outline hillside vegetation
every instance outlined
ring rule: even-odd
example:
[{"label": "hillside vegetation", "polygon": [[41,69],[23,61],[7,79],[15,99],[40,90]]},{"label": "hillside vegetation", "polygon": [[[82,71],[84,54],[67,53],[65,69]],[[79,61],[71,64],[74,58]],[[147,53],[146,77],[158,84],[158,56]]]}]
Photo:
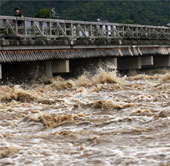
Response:
[{"label": "hillside vegetation", "polygon": [[123,0],[111,1],[107,0],[103,1],[98,1],[90,0],[86,1],[82,0],[62,1],[54,1],[56,0],[50,1],[45,0],[37,1],[23,1],[25,0],[16,1],[12,1],[6,1],[1,4],[1,14],[6,15],[13,15],[14,13],[13,9],[16,7],[19,7],[24,15],[25,16],[31,16],[31,17],[35,16],[38,11],[43,8],[56,8],[58,18],[63,19],[83,20],[88,21],[95,21],[99,18],[102,20],[106,20],[110,22],[127,23],[140,24],[163,25],[167,24],[170,20],[169,21],[170,15],[170,1],[166,0],[147,1],[149,0],[142,1],[140,0],[133,1]]}]

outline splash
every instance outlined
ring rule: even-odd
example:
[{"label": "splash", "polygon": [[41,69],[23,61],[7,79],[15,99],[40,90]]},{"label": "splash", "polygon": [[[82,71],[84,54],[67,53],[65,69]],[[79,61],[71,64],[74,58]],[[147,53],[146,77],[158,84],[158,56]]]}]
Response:
[{"label": "splash", "polygon": [[76,82],[76,86],[80,87],[84,86],[82,87],[88,87],[93,85],[93,82],[86,76],[88,75],[83,75],[79,77]]},{"label": "splash", "polygon": [[161,75],[158,74],[152,75],[139,74],[139,75],[132,76],[126,79],[131,80],[154,80],[159,79]]},{"label": "splash", "polygon": [[[86,165],[93,164],[100,165],[103,161],[103,165],[126,165],[132,161],[136,161],[135,165],[160,165],[162,161],[165,163],[169,161],[169,151],[165,152],[165,150],[169,150],[169,136],[170,114],[169,109],[170,101],[169,74],[139,75],[128,77],[119,78],[115,72],[110,72],[100,71],[95,75],[84,74],[76,79],[65,79],[60,77],[56,77],[46,82],[33,83],[33,85],[12,86],[0,86],[0,142],[1,140],[0,151],[1,165],[28,165],[54,165],[57,163],[64,166],[69,165],[79,165],[80,161]],[[14,143],[21,147],[10,146]],[[113,162],[113,155],[115,160],[121,163]],[[42,103],[51,103],[49,104],[40,104]]]},{"label": "splash", "polygon": [[10,155],[11,155],[18,152],[19,150],[20,149],[14,146],[0,146],[0,159],[7,157]]},{"label": "splash", "polygon": [[83,114],[69,114],[59,115],[53,114],[41,113],[43,114],[39,114],[31,116],[26,117],[26,119],[30,119],[36,122],[40,122],[43,123],[44,126],[48,128],[54,128],[61,125],[68,123],[70,123],[85,117],[85,115]]},{"label": "splash", "polygon": [[130,114],[132,116],[148,116],[149,117],[154,116],[153,112],[151,110],[147,109],[142,109],[144,110],[139,109],[135,111]]},{"label": "splash", "polygon": [[94,85],[107,83],[112,84],[118,84],[122,83],[123,79],[122,79],[118,77],[117,76],[115,71],[111,72],[100,71],[99,74],[95,75],[93,79],[93,83]]},{"label": "splash", "polygon": [[9,102],[13,100],[17,101],[22,102],[28,103],[35,102],[46,104],[50,104],[55,102],[54,101],[47,99],[44,98],[40,96],[35,92],[37,91],[29,91],[23,90],[20,86],[16,85],[12,88],[8,87],[9,86],[0,87],[1,94],[0,95],[0,101],[3,102]]},{"label": "splash", "polygon": [[122,109],[130,107],[133,107],[137,105],[133,103],[113,103],[113,101],[111,100],[98,100],[100,101],[96,101],[94,104],[94,107],[97,108],[101,108],[102,110],[113,109]]},{"label": "splash", "polygon": [[53,79],[50,79],[50,81],[48,81],[53,83],[49,85],[45,88],[50,89],[60,90],[67,89],[71,89],[77,87],[87,87],[96,86],[100,84],[106,84],[104,83],[113,84],[119,84],[123,83],[123,78],[118,78],[115,71],[111,72],[99,71],[98,74],[97,74],[93,76],[88,76],[88,74],[85,74],[79,77],[78,79],[74,80],[65,80],[60,77],[57,77]]},{"label": "splash", "polygon": [[170,74],[168,73],[164,75],[160,78],[160,82],[162,83],[170,80]]}]

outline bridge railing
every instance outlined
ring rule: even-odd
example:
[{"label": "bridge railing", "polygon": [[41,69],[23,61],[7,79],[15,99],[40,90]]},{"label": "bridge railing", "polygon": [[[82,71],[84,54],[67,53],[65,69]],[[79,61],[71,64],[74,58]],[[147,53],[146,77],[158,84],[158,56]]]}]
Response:
[{"label": "bridge railing", "polygon": [[98,39],[99,38],[122,39],[158,39],[158,40],[162,39],[166,39],[170,40],[170,27],[160,26],[137,25],[129,24],[122,24],[103,22],[97,22],[77,21],[69,20],[49,19],[31,18],[27,17],[21,18],[22,17],[4,16],[0,16],[0,38],[6,36],[11,37],[9,36],[14,36],[24,38],[32,38],[32,39],[40,37],[49,39],[68,38],[72,40],[80,38]]}]

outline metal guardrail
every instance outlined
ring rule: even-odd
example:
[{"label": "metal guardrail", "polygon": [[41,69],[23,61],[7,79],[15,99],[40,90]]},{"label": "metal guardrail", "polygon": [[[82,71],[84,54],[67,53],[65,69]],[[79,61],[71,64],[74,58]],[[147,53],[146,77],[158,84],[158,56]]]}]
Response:
[{"label": "metal guardrail", "polygon": [[76,21],[70,20],[48,19],[44,19],[24,17],[24,18],[19,17],[7,16],[0,16],[0,38],[7,36],[14,36],[22,38],[28,38],[32,39],[41,37],[42,38],[53,39],[64,38],[68,38],[72,40],[80,38],[99,39],[97,38],[120,39],[143,39],[170,40],[170,27],[160,26],[137,25],[129,24],[108,23],[106,22],[96,22]]}]

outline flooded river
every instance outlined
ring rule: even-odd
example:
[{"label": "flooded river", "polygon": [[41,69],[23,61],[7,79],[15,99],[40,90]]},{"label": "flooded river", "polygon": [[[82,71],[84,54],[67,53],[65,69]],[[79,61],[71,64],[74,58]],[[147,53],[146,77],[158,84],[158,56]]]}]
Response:
[{"label": "flooded river", "polygon": [[18,85],[10,86],[0,85],[0,165],[3,166],[95,166],[112,166],[116,165],[123,166],[170,166],[170,73],[167,69],[163,74],[140,74],[133,76],[125,77],[118,77],[115,72],[111,72],[99,71],[95,76],[85,75],[85,74],[76,79],[70,79],[66,80],[60,77],[56,77],[45,82],[28,85]]}]

